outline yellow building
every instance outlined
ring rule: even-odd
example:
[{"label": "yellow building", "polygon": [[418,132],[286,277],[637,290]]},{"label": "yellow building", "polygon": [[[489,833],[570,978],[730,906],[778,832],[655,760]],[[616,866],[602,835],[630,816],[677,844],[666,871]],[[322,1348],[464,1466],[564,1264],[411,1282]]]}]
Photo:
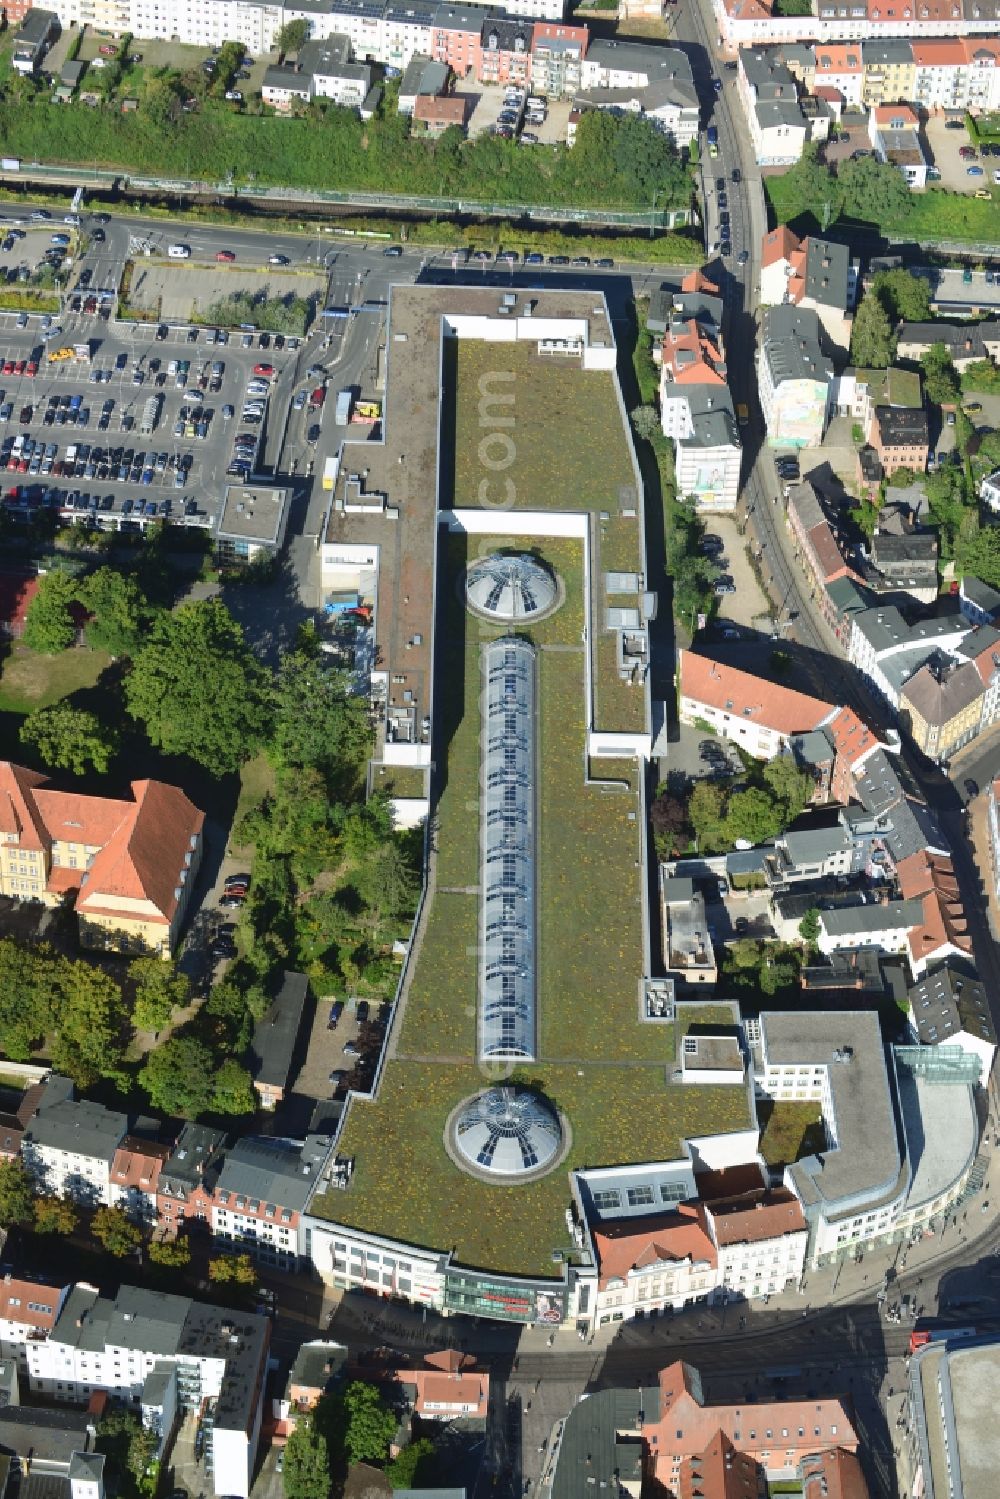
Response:
[{"label": "yellow building", "polygon": [[972,662],[959,664],[932,661],[916,672],[902,688],[900,694],[900,717],[918,748],[930,758],[941,763],[947,762],[954,753],[977,735],[981,721],[984,689],[978,670]]},{"label": "yellow building", "polygon": [[914,94],[916,71],[910,43],[901,37],[876,40],[865,40],[862,44],[862,103],[869,106],[911,100]]},{"label": "yellow building", "polygon": [[50,906],[68,902],[78,915],[80,941],[85,946],[154,953],[167,958],[175,946],[200,861],[204,816],[179,789],[150,779],[132,783],[130,801],[53,790],[44,776],[9,762],[0,762],[0,893],[16,900],[35,900]]}]

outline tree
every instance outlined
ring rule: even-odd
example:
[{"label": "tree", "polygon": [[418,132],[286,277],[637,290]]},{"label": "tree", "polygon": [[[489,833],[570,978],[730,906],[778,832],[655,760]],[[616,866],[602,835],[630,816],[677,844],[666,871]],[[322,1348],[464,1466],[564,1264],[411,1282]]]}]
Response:
[{"label": "tree", "polygon": [[662,845],[663,854],[667,857],[676,856],[688,842],[692,830],[686,802],[669,792],[664,791],[657,796],[650,806],[650,820],[658,850]]},{"label": "tree", "polygon": [[88,644],[114,657],[131,656],[140,644],[152,610],[135,579],[109,567],[102,567],[85,579],[80,587],[80,598],[92,615],[85,628]]},{"label": "tree", "polygon": [[332,772],[346,767],[353,771],[369,754],[372,732],[370,714],[363,699],[351,691],[350,679],[346,673],[328,670],[322,656],[308,649],[292,653],[283,659],[275,691],[272,741],[276,754],[285,766],[316,768],[328,776]]},{"label": "tree", "polygon": [[306,19],[299,19],[288,22],[279,30],[276,40],[276,45],[279,52],[283,54],[290,53],[297,53],[309,38],[310,34],[310,22]]},{"label": "tree", "polygon": [[136,1029],[158,1032],[167,1025],[175,1009],[186,1005],[190,992],[189,981],[173,964],[154,957],[146,957],[134,960],[129,969],[129,975],[136,986],[132,1019]]},{"label": "tree", "polygon": [[34,1215],[34,1198],[32,1180],[22,1160],[16,1156],[8,1160],[0,1161],[0,1228],[7,1230],[32,1223]]},{"label": "tree", "polygon": [[124,1019],[120,988],[111,975],[81,960],[58,959],[52,977],[55,990],[55,1031],[51,1047],[51,1059],[56,1069],[67,1074],[81,1088],[92,1086],[100,1077],[116,1077],[122,1056]]},{"label": "tree", "polygon": [[167,1114],[173,1114],[192,1119],[209,1110],[213,1105],[215,1061],[210,1048],[193,1036],[173,1036],[149,1054],[145,1064],[138,1075],[138,1081],[148,1094],[153,1106]]},{"label": "tree", "polygon": [[827,167],[820,161],[818,143],[810,142],[805,145],[800,160],[782,175],[781,222],[790,222],[810,213],[823,229],[836,219],[839,211],[839,188]]},{"label": "tree", "polygon": [[881,300],[893,325],[901,321],[927,321],[931,317],[929,285],[925,279],[915,275],[901,267],[876,274],[871,287]]},{"label": "tree", "polygon": [[188,603],[175,611],[161,614],[154,622],[146,644],[139,649],[124,687],[129,714],[142,721],[152,744],[170,754],[187,755],[219,776],[231,772],[252,755],[268,733],[272,702],[270,673],[249,653],[242,630],[219,599]]},{"label": "tree", "polygon": [[972,576],[993,587],[1000,585],[1000,529],[991,526],[981,527],[974,511],[969,511],[961,527],[955,549],[955,565],[962,576]]},{"label": "tree", "polygon": [[812,778],[799,768],[791,754],[777,755],[763,767],[762,777],[781,809],[782,823],[786,826],[799,816],[809,801],[813,790]]},{"label": "tree", "polygon": [[423,1486],[422,1482],[427,1476],[426,1470],[435,1452],[433,1441],[426,1437],[421,1437],[409,1443],[387,1466],[385,1470],[386,1477],[394,1490],[407,1490]]},{"label": "tree", "polygon": [[240,1286],[256,1286],[258,1277],[252,1261],[248,1253],[238,1255],[224,1255],[208,1260],[208,1272],[210,1280],[220,1284],[232,1284]]},{"label": "tree", "polygon": [[693,788],[688,805],[689,817],[700,852],[709,853],[718,851],[726,847],[728,842],[725,824],[726,791],[713,781],[699,781]]},{"label": "tree", "polygon": [[91,1230],[106,1252],[117,1258],[123,1258],[133,1253],[142,1243],[143,1237],[142,1230],[130,1220],[120,1207],[103,1206],[96,1211],[91,1223]]},{"label": "tree", "polygon": [[373,925],[378,931],[385,922],[411,916],[415,908],[419,882],[419,878],[398,839],[391,836],[388,841],[377,847],[368,860],[360,881],[371,912]]},{"label": "tree", "polygon": [[971,419],[960,406],[955,413],[956,418],[955,425],[955,448],[958,454],[964,459],[968,456],[970,442],[975,430]]},{"label": "tree", "polygon": [[955,543],[969,505],[964,472],[960,467],[949,464],[928,475],[925,481],[925,485],[930,513],[939,530],[942,560],[948,561],[953,555]]},{"label": "tree", "polygon": [[765,791],[755,787],[751,787],[730,797],[726,810],[726,829],[731,841],[744,840],[754,846],[774,837],[781,829],[783,820],[780,804]]},{"label": "tree", "polygon": [[188,1238],[179,1238],[156,1240],[149,1245],[148,1254],[151,1261],[160,1266],[170,1268],[183,1268],[191,1263],[191,1250]]},{"label": "tree", "polygon": [[64,650],[74,643],[76,632],[71,608],[77,597],[78,587],[73,578],[65,571],[57,568],[40,578],[38,589],[28,608],[23,639],[26,645],[34,651],[46,654],[55,654]]},{"label": "tree", "polygon": [[925,392],[929,400],[938,405],[954,403],[958,399],[960,392],[959,380],[947,347],[942,341],[931,345],[921,358]]},{"label": "tree", "polygon": [[34,1231],[40,1234],[55,1234],[68,1237],[75,1232],[78,1222],[78,1217],[75,1207],[69,1202],[58,1198],[44,1197],[36,1200],[34,1210]]},{"label": "tree", "polygon": [[881,299],[870,290],[864,297],[856,313],[852,329],[850,354],[853,363],[860,369],[885,369],[892,363],[894,355],[894,338],[888,315]]},{"label": "tree", "polygon": [[212,1109],[218,1113],[230,1115],[246,1115],[254,1112],[257,1105],[257,1098],[249,1072],[236,1060],[231,1058],[223,1061],[215,1073],[212,1095]]},{"label": "tree", "polygon": [[631,412],[631,419],[633,427],[637,436],[645,440],[649,440],[661,434],[662,429],[659,415],[653,405],[640,405]]},{"label": "tree", "polygon": [[18,731],[21,743],[35,748],[41,760],[47,767],[68,769],[79,775],[85,774],[89,765],[99,774],[106,774],[120,743],[118,732],[113,727],[104,725],[95,713],[73,707],[70,702],[64,700],[29,714]]},{"label": "tree", "polygon": [[288,1439],[285,1449],[282,1478],[286,1499],[328,1499],[331,1487],[331,1474],[329,1452],[326,1439],[311,1415],[298,1420]]},{"label": "tree", "polygon": [[912,199],[909,187],[901,172],[893,165],[879,161],[870,155],[859,160],[849,160],[841,165],[838,171],[838,181],[841,192],[841,212],[846,217],[878,225],[886,225],[906,218],[912,210]]},{"label": "tree", "polygon": [[369,1462],[384,1463],[398,1424],[397,1418],[391,1409],[383,1400],[377,1388],[360,1381],[353,1381],[344,1390],[343,1404],[346,1417],[345,1446],[346,1455],[350,1463]]},{"label": "tree", "polygon": [[799,924],[799,933],[805,943],[812,945],[817,942],[821,931],[819,908],[812,907],[806,912]]}]

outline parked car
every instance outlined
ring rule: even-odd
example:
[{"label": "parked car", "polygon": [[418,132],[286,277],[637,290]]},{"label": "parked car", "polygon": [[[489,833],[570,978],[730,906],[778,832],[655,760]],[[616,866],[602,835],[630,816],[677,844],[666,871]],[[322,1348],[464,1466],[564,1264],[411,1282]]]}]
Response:
[{"label": "parked car", "polygon": [[336,1028],[343,1014],[344,1008],[344,1002],[340,1000],[332,1002],[327,1024],[327,1029],[332,1030]]}]

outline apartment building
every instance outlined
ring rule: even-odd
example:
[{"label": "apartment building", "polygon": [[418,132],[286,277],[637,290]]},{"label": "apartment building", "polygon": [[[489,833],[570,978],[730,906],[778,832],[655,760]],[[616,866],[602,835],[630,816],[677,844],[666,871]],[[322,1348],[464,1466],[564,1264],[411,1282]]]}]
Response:
[{"label": "apartment building", "polygon": [[858,42],[826,42],[815,46],[812,80],[808,85],[810,93],[815,88],[827,88],[835,91],[844,107],[857,108],[862,104],[863,84],[863,70],[861,48]]},{"label": "apartment building", "polygon": [[819,316],[811,309],[786,304],[764,309],[757,353],[758,388],[770,446],[799,448],[818,446],[825,431],[833,378],[833,364],[821,349]]},{"label": "apartment building", "polygon": [[[722,1300],[748,1300],[779,1293],[800,1280],[803,1273],[808,1242],[808,1232],[801,1205],[795,1195],[785,1188],[768,1189],[758,1174],[758,1183],[748,1189],[706,1201],[704,1212],[706,1227],[717,1252],[719,1293]],[[706,1195],[706,1182],[699,1183],[703,1199]]]},{"label": "apartment building", "polygon": [[852,268],[849,251],[846,246],[812,236],[800,238],[786,226],[781,226],[765,235],[762,245],[760,277],[760,303],[766,306],[789,304],[815,312],[832,349],[845,355],[849,346],[853,319],[850,314],[851,290],[856,280],[856,267]]},{"label": "apartment building", "polygon": [[485,84],[526,87],[530,80],[530,60],[533,37],[533,27],[531,23],[493,14],[484,23],[481,35],[480,81]]},{"label": "apartment building", "polygon": [[975,663],[934,657],[915,672],[900,689],[899,718],[915,745],[931,760],[946,765],[954,754],[979,734],[983,710],[984,687]]},{"label": "apartment building", "polygon": [[683,280],[681,294],[675,298],[660,350],[660,393],[661,423],[664,434],[673,441],[678,494],[692,498],[700,511],[732,511],[737,502],[742,452],[738,426],[729,389],[721,330],[721,304],[716,287],[697,271]]},{"label": "apartment building", "polygon": [[674,141],[678,148],[686,147],[697,135],[699,127],[699,104],[688,57],[678,49],[624,42],[597,40],[591,42],[580,64],[580,90],[573,96],[576,109],[597,108],[637,113],[650,120]]},{"label": "apartment building", "polygon": [[167,958],[175,947],[200,862],[204,816],[179,789],[151,780],[132,782],[132,800],[96,797],[53,789],[45,776],[5,761],[0,763],[0,894],[53,906],[69,903],[76,914],[80,941],[84,946],[152,953]]},{"label": "apartment building", "polygon": [[812,132],[800,105],[798,85],[778,48],[746,47],[739,52],[738,87],[757,162],[763,166],[791,165],[800,159],[803,147]]},{"label": "apartment building", "polygon": [[971,631],[970,623],[960,614],[925,620],[911,626],[895,606],[880,606],[868,609],[854,619],[849,654],[852,662],[872,684],[893,709],[898,709],[900,688],[923,664],[938,652],[953,656]]},{"label": "apartment building", "polygon": [[332,1155],[332,1138],[327,1135],[308,1135],[302,1140],[243,1137],[224,1153],[211,1197],[211,1228],[214,1236],[239,1251],[248,1251],[262,1262],[293,1270],[309,1252],[303,1217],[329,1168]]},{"label": "apartment building", "polygon": [[731,739],[756,758],[766,760],[788,747],[793,737],[831,722],[838,712],[835,705],[688,651],[680,651],[678,665],[679,711],[681,722],[691,723],[700,718],[707,720],[722,738]]},{"label": "apartment building", "polygon": [[903,362],[916,364],[935,343],[944,343],[957,370],[961,373],[972,363],[987,358],[996,361],[1000,356],[1000,319],[993,318],[978,323],[958,322],[901,323],[897,331],[896,358]]},{"label": "apartment building", "polygon": [[860,0],[859,4],[846,5],[843,0],[817,0],[810,14],[803,16],[785,16],[778,14],[770,0],[713,0],[713,12],[722,44],[726,50],[762,44],[816,42],[857,42],[867,37],[899,38],[972,36],[1000,31],[1000,9],[994,0],[922,0],[916,7],[886,5],[883,0]]},{"label": "apartment building", "polygon": [[[59,34],[61,23],[60,12],[28,7],[14,37],[11,59],[11,66],[15,72],[28,77],[35,73],[48,50]],[[8,16],[8,24],[16,17]]]},{"label": "apartment building", "polygon": [[66,1289],[31,1280],[22,1280],[7,1272],[0,1281],[0,1358],[17,1361],[21,1379],[27,1374],[27,1348],[30,1343],[43,1340],[51,1334],[66,1294]]},{"label": "apartment building", "polygon": [[980,1081],[985,1086],[989,1082],[997,1047],[997,1034],[985,986],[974,969],[967,961],[951,957],[929,971],[908,990],[909,1028],[916,1042],[923,1046],[958,1047],[978,1060],[980,1067]]},{"label": "apartment building", "polygon": [[904,102],[913,98],[915,73],[911,45],[908,40],[870,36],[861,42],[862,62],[862,104],[870,108],[889,103]]},{"label": "apartment building", "polygon": [[[816,596],[822,609],[827,598],[829,584],[848,575],[850,568],[841,550],[836,533],[827,516],[820,497],[812,484],[807,481],[789,487],[787,506],[787,521],[806,572],[816,588]],[[828,606],[831,617],[833,610]],[[827,622],[833,623],[832,616]]]},{"label": "apartment building", "polygon": [[[89,1101],[72,1099],[71,1093],[51,1102],[45,1100],[26,1128],[21,1145],[21,1156],[37,1190],[41,1195],[65,1198],[85,1206],[110,1205],[112,1168],[116,1153],[129,1133],[129,1116]],[[152,1121],[145,1121],[150,1135],[156,1130]]]},{"label": "apartment building", "polygon": [[172,1152],[162,1164],[157,1181],[157,1216],[164,1236],[174,1237],[188,1221],[210,1225],[214,1191],[222,1161],[226,1139],[225,1133],[193,1122],[186,1122],[181,1129]]},{"label": "apartment building", "polygon": [[533,31],[531,58],[531,84],[534,91],[544,97],[558,98],[572,96],[582,87],[583,64],[588,48],[589,33],[587,27],[536,21]]},{"label": "apartment building", "polygon": [[165,1400],[184,1411],[201,1412],[205,1401],[213,1403],[213,1423],[209,1435],[214,1493],[248,1499],[258,1445],[269,1342],[268,1319],[245,1311],[233,1312],[180,1297],[123,1286],[112,1300],[82,1282],[71,1288],[47,1337],[27,1344],[28,1378],[32,1392],[59,1401],[83,1403],[98,1390],[125,1402],[160,1408]]},{"label": "apartment building", "polygon": [[159,1178],[164,1164],[172,1154],[170,1146],[127,1135],[116,1150],[112,1161],[109,1186],[109,1205],[121,1207],[130,1219],[145,1226],[155,1225],[158,1221],[157,1198]]},{"label": "apartment building", "polygon": [[887,476],[903,468],[918,474],[925,472],[930,446],[928,414],[923,407],[910,409],[878,405],[875,410],[869,439]]},{"label": "apartment building", "polygon": [[877,529],[868,546],[869,566],[865,574],[865,585],[877,594],[903,595],[921,604],[930,605],[936,601],[938,590],[938,539],[935,532],[912,532],[901,534]]}]

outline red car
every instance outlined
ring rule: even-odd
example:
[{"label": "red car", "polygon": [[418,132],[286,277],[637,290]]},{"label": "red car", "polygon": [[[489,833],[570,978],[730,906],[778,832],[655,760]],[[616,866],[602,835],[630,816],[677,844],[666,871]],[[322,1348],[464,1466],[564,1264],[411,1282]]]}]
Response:
[{"label": "red car", "polygon": [[32,377],[37,376],[38,368],[38,363],[34,359],[27,362],[26,372],[27,376]]},{"label": "red car", "polygon": [[312,391],[309,400],[310,408],[316,409],[321,408],[325,400],[325,389],[322,387],[318,387]]},{"label": "red car", "polygon": [[22,359],[17,361],[14,367],[14,375],[24,375],[26,368],[26,361]]},{"label": "red car", "polygon": [[18,468],[18,456],[11,454],[6,463],[6,468],[8,472],[16,472]]},{"label": "red car", "polygon": [[229,250],[220,250],[216,255],[216,261],[228,263],[235,262],[236,258],[236,253]]},{"label": "red car", "polygon": [[28,470],[30,461],[29,457],[21,457],[18,463],[18,471],[25,474]]},{"label": "red car", "polygon": [[253,371],[254,376],[266,378],[270,378],[274,373],[274,368],[271,364],[263,363],[259,363],[254,366]]},{"label": "red car", "polygon": [[6,375],[13,374],[15,367],[15,361],[8,359],[3,363],[3,373]]}]

